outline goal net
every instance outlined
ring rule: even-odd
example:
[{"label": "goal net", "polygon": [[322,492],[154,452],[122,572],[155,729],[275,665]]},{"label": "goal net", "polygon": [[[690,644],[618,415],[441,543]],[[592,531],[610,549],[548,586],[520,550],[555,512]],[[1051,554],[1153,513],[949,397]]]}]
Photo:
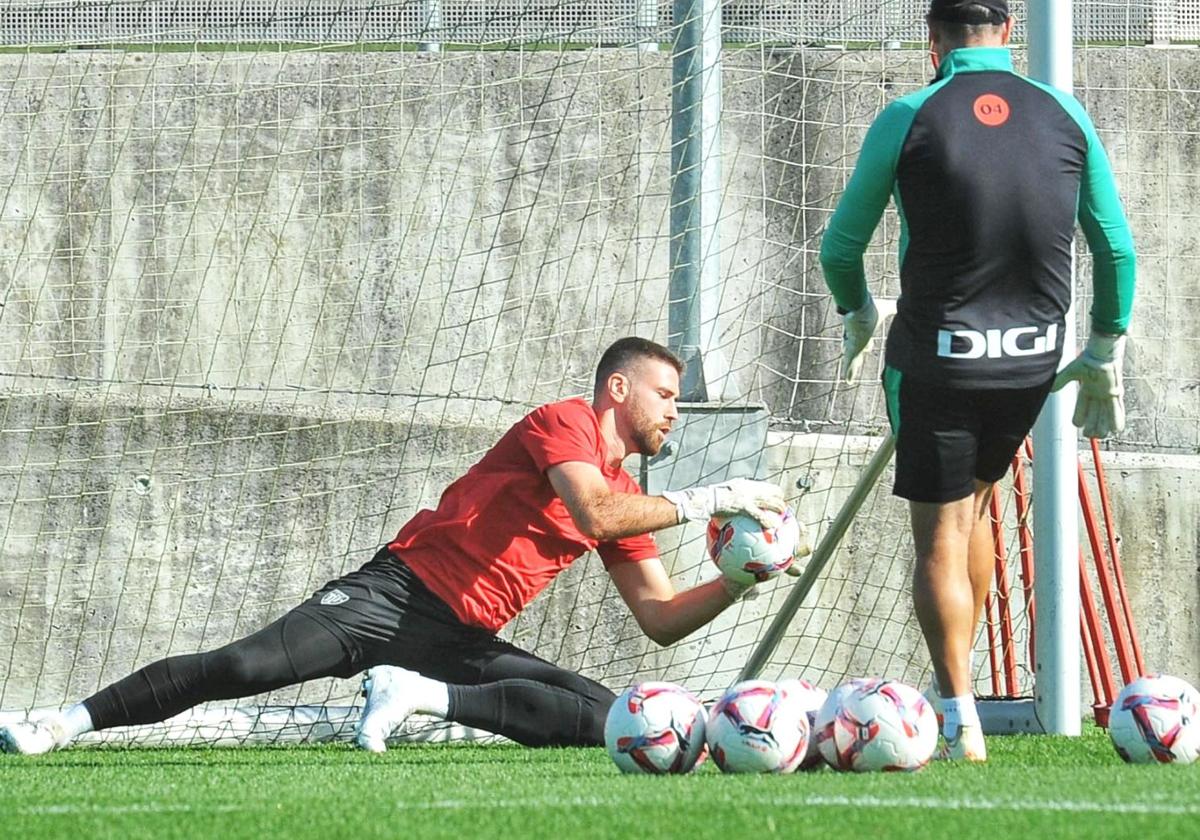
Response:
[{"label": "goal net", "polygon": [[[632,333],[668,342],[672,8],[643,0],[459,0],[455,2],[66,2],[13,0],[0,26],[0,454],[0,719],[73,702],[159,657],[215,648],[262,627],[333,577],[358,567],[526,412],[542,402],[588,393],[597,356],[615,338]],[[726,3],[720,253],[723,288],[712,334],[732,384],[722,404],[695,412],[711,429],[699,450],[692,435],[677,460],[627,466],[650,483],[728,474],[731,435],[740,471],[779,482],[819,541],[887,429],[874,355],[858,388],[836,382],[841,330],[816,264],[821,233],[853,165],[865,129],[886,102],[928,81],[919,0]],[[906,512],[882,477],[762,673],[806,678],[829,689],[849,676],[884,675],[923,685],[929,663],[909,605],[910,547]],[[580,560],[502,633],[516,644],[619,689],[641,679],[673,679],[709,698],[734,680],[788,593],[789,579],[770,583],[683,642],[662,650],[645,640],[593,556]],[[358,681],[321,680],[186,714],[164,726],[97,734],[93,740],[168,743],[345,738],[356,719]],[[1146,3],[1076,3],[1082,25],[1109,26],[1103,40],[1142,42],[1152,35]],[[713,575],[698,527],[660,533],[662,554],[679,588]],[[897,221],[889,210],[867,257],[874,293],[895,296]],[[1098,69],[1087,94],[1107,103],[1124,95]],[[470,733],[415,724],[412,737],[467,737]]]}]

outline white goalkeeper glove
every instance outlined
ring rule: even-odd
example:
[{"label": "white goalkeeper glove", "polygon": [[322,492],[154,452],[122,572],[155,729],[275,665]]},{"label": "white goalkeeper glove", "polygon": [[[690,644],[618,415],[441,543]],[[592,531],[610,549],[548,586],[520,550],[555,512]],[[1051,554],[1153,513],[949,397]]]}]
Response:
[{"label": "white goalkeeper glove", "polygon": [[864,306],[855,311],[843,314],[843,354],[841,374],[845,382],[852,383],[856,380],[863,364],[865,352],[869,349],[874,333],[879,321],[879,313],[872,298],[868,295]]},{"label": "white goalkeeper glove", "polygon": [[744,598],[750,600],[756,597],[755,583],[747,583],[736,581],[722,574],[719,579],[727,595],[731,601],[736,602]]},{"label": "white goalkeeper glove", "polygon": [[740,478],[717,484],[700,486],[676,491],[665,491],[661,494],[676,506],[677,522],[696,521],[706,521],[714,516],[726,517],[741,514],[749,515],[765,527],[777,527],[780,522],[779,514],[785,510],[786,505],[781,488],[777,485],[769,482]]},{"label": "white goalkeeper glove", "polygon": [[803,572],[799,560],[812,554],[812,550],[807,529],[804,523],[797,517],[796,521],[799,529],[799,534],[795,548],[793,552],[793,563],[785,570],[785,574],[794,577],[799,577]]},{"label": "white goalkeeper glove", "polygon": [[1115,336],[1092,332],[1082,353],[1058,374],[1052,388],[1055,392],[1074,380],[1079,382],[1079,390],[1072,422],[1089,438],[1103,438],[1121,431],[1126,423],[1123,399],[1122,368],[1125,339],[1123,335]]}]

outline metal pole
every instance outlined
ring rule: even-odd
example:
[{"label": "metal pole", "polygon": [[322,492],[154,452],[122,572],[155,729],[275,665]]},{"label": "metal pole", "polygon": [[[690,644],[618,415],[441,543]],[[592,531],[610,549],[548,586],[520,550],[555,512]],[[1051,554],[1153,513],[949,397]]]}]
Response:
[{"label": "metal pole", "polygon": [[636,0],[636,24],[638,45],[639,49],[649,52],[658,52],[659,46],[657,39],[658,23],[658,8],[659,0]]},{"label": "metal pole", "polygon": [[[1079,536],[1077,494],[1078,433],[1070,421],[1076,397],[1075,385],[1050,396],[1034,428],[1034,530],[1036,571],[1034,585],[1037,616],[1035,639],[1037,650],[1035,704],[1038,718],[1046,733],[1076,735],[1081,733],[1080,660]],[[1030,0],[1027,8],[1029,71],[1031,77],[1068,92],[1073,88],[1072,47],[1072,0]],[[1074,303],[1067,316],[1063,339],[1064,361],[1075,357]]]},{"label": "metal pole", "polygon": [[669,287],[668,344],[687,364],[681,395],[686,402],[720,399],[724,373],[713,353],[717,309],[720,301],[719,243],[717,222],[721,185],[720,131],[721,91],[721,8],[719,0],[674,0],[674,11],[678,32],[673,51],[670,246],[671,275]]},{"label": "metal pole", "polygon": [[[440,32],[442,27],[441,0],[422,0],[421,9],[423,23],[422,36],[428,38],[432,32]],[[429,53],[440,52],[441,43],[434,40],[423,40],[418,45],[418,52]]]},{"label": "metal pole", "polygon": [[755,647],[739,674],[738,681],[758,678],[767,662],[778,646],[797,611],[802,606],[817,578],[834,554],[861,507],[875,487],[895,451],[895,438],[889,434],[872,457],[835,519],[823,535],[821,540],[808,562],[799,580],[795,583],[764,636]]}]

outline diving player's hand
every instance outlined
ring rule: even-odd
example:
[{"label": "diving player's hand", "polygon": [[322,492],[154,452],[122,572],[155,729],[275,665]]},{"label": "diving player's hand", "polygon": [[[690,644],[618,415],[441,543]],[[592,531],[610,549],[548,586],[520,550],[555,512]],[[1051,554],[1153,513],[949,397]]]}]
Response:
[{"label": "diving player's hand", "polygon": [[864,306],[857,310],[843,315],[843,356],[841,370],[842,378],[848,383],[855,382],[862,366],[865,352],[869,349],[874,333],[879,321],[879,314],[872,298],[868,295]]},{"label": "diving player's hand", "polygon": [[1089,438],[1103,438],[1121,431],[1126,423],[1123,399],[1122,368],[1125,337],[1092,332],[1083,352],[1057,375],[1052,388],[1056,391],[1073,381],[1078,381],[1080,385],[1072,422]]},{"label": "diving player's hand", "polygon": [[785,574],[792,577],[798,577],[802,575],[804,571],[800,561],[804,558],[812,554],[812,549],[807,529],[803,521],[797,517],[796,520],[799,527],[799,536],[793,554],[793,563],[785,570]]},{"label": "diving player's hand", "polygon": [[743,583],[722,575],[719,579],[724,588],[727,595],[733,603],[745,598],[753,598],[754,583]]},{"label": "diving player's hand", "polygon": [[718,484],[699,486],[677,491],[665,491],[661,494],[675,505],[679,522],[694,521],[706,521],[715,516],[749,515],[765,527],[777,527],[780,522],[779,514],[785,510],[786,505],[781,487],[769,482],[739,478]]}]

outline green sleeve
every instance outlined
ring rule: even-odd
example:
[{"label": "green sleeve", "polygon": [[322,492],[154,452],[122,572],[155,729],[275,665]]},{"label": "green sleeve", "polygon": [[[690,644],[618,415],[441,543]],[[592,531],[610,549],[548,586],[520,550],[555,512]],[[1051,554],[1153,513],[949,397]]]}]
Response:
[{"label": "green sleeve", "polygon": [[1048,87],[1043,87],[1055,95],[1075,120],[1084,134],[1087,142],[1087,156],[1081,178],[1078,209],[1078,219],[1093,256],[1093,304],[1091,312],[1092,329],[1107,334],[1124,334],[1128,328],[1133,304],[1136,270],[1136,257],[1131,232],[1124,213],[1106,152],[1090,118],[1080,103],[1073,96]]},{"label": "green sleeve", "polygon": [[897,163],[901,149],[915,115],[914,109],[903,101],[896,101],[882,112],[869,129],[860,152],[858,162],[823,236],[820,257],[825,280],[839,308],[846,311],[855,311],[864,305],[868,296],[863,259],[863,255],[893,191]]},{"label": "green sleeve", "polygon": [[1124,213],[1106,152],[1089,119],[1087,123],[1088,147],[1087,159],[1081,181],[1078,216],[1080,224],[1093,256],[1093,303],[1091,314],[1093,329],[1106,334],[1124,334],[1129,325],[1134,295],[1136,268],[1136,256],[1131,232]]}]

